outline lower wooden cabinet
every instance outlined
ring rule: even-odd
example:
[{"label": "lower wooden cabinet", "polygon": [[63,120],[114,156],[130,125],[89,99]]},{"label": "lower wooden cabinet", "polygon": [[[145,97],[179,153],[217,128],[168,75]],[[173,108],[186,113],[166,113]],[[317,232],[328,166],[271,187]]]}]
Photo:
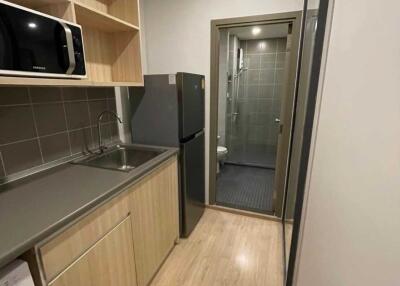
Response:
[{"label": "lower wooden cabinet", "polygon": [[94,245],[83,255],[50,283],[51,286],[108,286],[112,285],[125,286],[136,286],[135,262],[132,239],[132,234],[130,217],[127,217],[122,223],[117,226],[103,238]]},{"label": "lower wooden cabinet", "polygon": [[159,166],[121,194],[80,219],[68,228],[44,241],[26,254],[37,285],[48,286],[147,286],[174,246],[179,236],[178,172],[177,158],[173,157]]},{"label": "lower wooden cabinet", "polygon": [[177,171],[177,161],[175,160],[167,163],[165,167],[156,171],[134,187],[131,193],[131,210],[136,262],[137,276],[138,286],[147,286],[173,247],[179,236],[178,182]]}]

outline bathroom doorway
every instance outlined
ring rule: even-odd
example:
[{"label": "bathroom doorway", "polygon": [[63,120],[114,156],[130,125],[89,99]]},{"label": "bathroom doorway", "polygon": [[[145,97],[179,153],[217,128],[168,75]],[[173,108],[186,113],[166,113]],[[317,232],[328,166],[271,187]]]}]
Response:
[{"label": "bathroom doorway", "polygon": [[211,98],[210,203],[225,207],[255,212],[263,214],[281,216],[283,196],[284,192],[293,112],[299,35],[299,12],[213,21],[214,52],[212,54]]}]

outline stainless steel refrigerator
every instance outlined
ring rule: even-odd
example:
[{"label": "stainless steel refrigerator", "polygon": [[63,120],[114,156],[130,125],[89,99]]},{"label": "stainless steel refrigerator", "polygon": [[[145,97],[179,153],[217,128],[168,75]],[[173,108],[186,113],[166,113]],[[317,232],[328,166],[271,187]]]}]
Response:
[{"label": "stainless steel refrigerator", "polygon": [[205,150],[204,127],[204,100],[205,95],[204,88],[205,83],[204,76],[190,73],[176,73],[178,74],[148,75],[144,76],[144,88],[131,88],[130,95],[132,117],[131,122],[133,143],[179,147],[180,151],[180,225],[181,236],[187,237],[192,231],[200,219],[204,211],[205,201]]}]

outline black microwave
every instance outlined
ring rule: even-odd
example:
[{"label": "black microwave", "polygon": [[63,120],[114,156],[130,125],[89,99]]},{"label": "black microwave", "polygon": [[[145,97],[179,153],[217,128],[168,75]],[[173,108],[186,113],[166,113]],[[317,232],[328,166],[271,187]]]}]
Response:
[{"label": "black microwave", "polygon": [[81,26],[32,10],[4,1],[0,0],[0,75],[17,76],[49,77],[60,78],[86,78],[85,57]]}]

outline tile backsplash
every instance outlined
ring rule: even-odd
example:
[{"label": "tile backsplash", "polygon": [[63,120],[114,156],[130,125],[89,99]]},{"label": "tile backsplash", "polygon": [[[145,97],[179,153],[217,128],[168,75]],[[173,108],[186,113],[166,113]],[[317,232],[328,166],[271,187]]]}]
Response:
[{"label": "tile backsplash", "polygon": [[[66,158],[83,152],[88,149],[93,150],[98,148],[97,116],[104,110],[116,111],[114,88],[70,88],[48,87],[0,87],[0,178],[54,161]],[[103,117],[102,132],[105,144],[109,145],[118,142],[118,127],[115,119],[107,115]]]}]

